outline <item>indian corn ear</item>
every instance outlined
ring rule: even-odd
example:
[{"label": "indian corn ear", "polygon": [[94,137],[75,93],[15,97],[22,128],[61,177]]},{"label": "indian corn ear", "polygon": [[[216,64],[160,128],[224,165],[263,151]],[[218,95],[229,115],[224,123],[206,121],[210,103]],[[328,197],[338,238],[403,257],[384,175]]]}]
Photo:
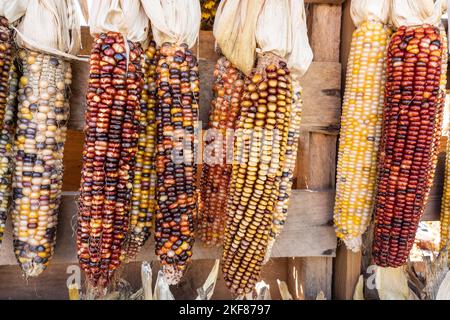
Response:
[{"label": "indian corn ear", "polygon": [[141,60],[142,50],[140,45],[129,41],[127,45],[123,36],[113,31],[99,35],[95,38],[90,59],[90,71],[85,118],[83,158],[78,217],[77,246],[80,265],[85,272],[91,286],[95,288],[103,288],[109,284],[116,270],[125,258],[125,242],[129,228],[133,175],[139,135],[139,99],[143,84],[141,69]]},{"label": "indian corn ear", "polygon": [[211,157],[205,158],[203,165],[201,184],[201,191],[202,205],[200,210],[198,227],[201,238],[205,245],[210,246],[217,246],[222,244],[224,233],[226,218],[226,206],[228,189],[232,167],[231,163],[227,163],[227,146],[229,131],[235,129],[236,121],[240,108],[240,102],[244,86],[243,76],[224,56],[217,61],[214,75],[215,77],[214,93],[215,97],[212,102],[212,108],[210,112],[208,131],[206,141],[205,155],[207,154]]},{"label": "indian corn ear", "polygon": [[241,113],[238,119],[237,126],[232,175],[227,210],[228,215],[224,241],[223,260],[222,269],[226,284],[233,294],[241,296],[251,292],[260,277],[261,269],[267,250],[279,189],[279,179],[281,175],[287,144],[292,98],[291,76],[286,64],[274,55],[266,54],[259,58],[258,66],[251,78],[247,81],[241,105]]},{"label": "indian corn ear", "polygon": [[[447,245],[449,240],[450,224],[450,142],[447,142],[446,153],[446,162],[444,182],[444,186],[441,211],[440,219],[441,223],[440,246],[442,250]],[[447,68],[448,60],[446,38],[445,30],[441,30],[443,37],[444,50],[443,51],[443,70],[441,76],[441,91],[443,95],[442,99],[445,106],[445,101],[447,78]]]},{"label": "indian corn ear", "polygon": [[438,28],[425,24],[412,27],[401,27],[394,34],[390,42],[388,52],[386,94],[382,136],[379,155],[379,166],[375,207],[375,224],[373,254],[375,264],[382,267],[398,267],[406,263],[415,238],[416,231],[430,190],[436,163],[435,159],[438,148],[442,110],[441,80],[444,47],[443,38]]},{"label": "indian corn ear", "polygon": [[68,98],[69,89],[72,79],[70,63],[58,57],[23,49],[19,54],[23,75],[20,79],[18,98],[18,118],[14,144],[13,148],[15,167],[12,179],[13,195],[12,209],[14,248],[14,252],[23,271],[26,276],[37,276],[45,270],[53,254],[56,239],[57,219],[61,197],[63,178],[63,154],[70,108]]},{"label": "indian corn ear", "polygon": [[1,55],[0,70],[0,245],[3,238],[7,215],[10,203],[11,183],[11,177],[13,169],[13,164],[12,143],[14,138],[15,126],[15,118],[17,106],[16,101],[18,86],[18,78],[14,62],[13,37],[11,29],[9,27],[7,19],[0,17],[0,51]]},{"label": "indian corn ear", "polygon": [[275,242],[276,238],[280,235],[287,220],[288,209],[291,195],[298,151],[298,147],[300,135],[300,127],[303,103],[302,98],[302,89],[297,81],[293,81],[292,84],[293,89],[292,108],[290,115],[287,145],[284,163],[282,165],[282,171],[279,183],[279,194],[276,203],[272,221],[272,225],[269,237],[269,248],[266,255],[265,262],[269,260],[272,248]]},{"label": "indian corn ear", "polygon": [[127,243],[127,249],[126,256],[127,260],[131,260],[135,258],[141,248],[149,237],[152,225],[152,221],[156,206],[155,192],[156,188],[156,172],[155,161],[156,139],[156,118],[155,114],[156,102],[156,71],[158,56],[155,42],[152,40],[149,46],[145,53],[143,60],[144,87],[141,93],[141,102],[139,136],[138,148],[134,173],[131,214],[130,217],[130,234]]},{"label": "indian corn ear", "polygon": [[157,188],[156,192],[157,206],[155,221],[155,244],[156,254],[162,265],[162,269],[169,284],[177,284],[181,279],[192,257],[192,249],[194,242],[194,219],[197,212],[198,194],[196,188],[196,177],[197,173],[195,157],[195,147],[197,140],[195,135],[199,104],[199,73],[197,59],[185,44],[177,46],[165,42],[160,49],[160,55],[157,68],[157,79],[158,101],[156,110],[157,134],[156,166],[157,174]]},{"label": "indian corn ear", "polygon": [[348,249],[356,252],[360,250],[362,242],[361,237],[366,230],[371,220],[374,200],[377,168],[377,155],[380,141],[386,77],[386,64],[387,46],[391,33],[390,29],[380,22],[368,21],[362,24],[353,34],[346,79],[346,87],[343,104],[337,172],[337,187],[334,212],[334,220],[337,236],[344,241]]}]

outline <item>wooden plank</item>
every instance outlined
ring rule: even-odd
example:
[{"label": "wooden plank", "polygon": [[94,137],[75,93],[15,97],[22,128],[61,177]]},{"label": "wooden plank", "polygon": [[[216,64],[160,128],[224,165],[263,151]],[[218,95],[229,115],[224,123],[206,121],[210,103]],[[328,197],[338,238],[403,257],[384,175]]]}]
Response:
[{"label": "wooden plank", "polygon": [[300,82],[303,87],[303,96],[304,104],[302,118],[302,129],[306,131],[313,131],[321,129],[330,132],[335,132],[339,130],[341,102],[341,64],[332,62],[313,62],[311,66]]},{"label": "wooden plank", "polygon": [[332,259],[328,258],[312,257],[306,258],[288,258],[288,286],[294,299],[299,300],[315,300],[320,293],[323,292],[327,300],[331,300],[332,274]]},{"label": "wooden plank", "polygon": [[[48,269],[41,275],[37,278],[30,278],[26,279],[22,274],[18,266],[4,266],[0,267],[0,300],[66,300],[69,298],[66,284],[69,276],[75,271],[79,272],[78,265],[71,264],[51,263]],[[196,290],[203,285],[214,264],[214,260],[196,260],[191,265],[179,285],[171,287],[171,291],[177,300],[192,300],[196,298],[198,294]],[[279,300],[281,297],[278,289],[277,280],[287,281],[287,258],[279,258],[270,261],[262,271],[262,279],[270,285],[272,299]],[[120,278],[126,280],[130,285],[133,292],[137,291],[141,286],[140,269],[142,265],[138,262],[133,262],[126,265],[118,271]],[[226,287],[222,274],[219,272],[212,300],[230,300],[233,298]],[[158,263],[153,263],[152,267],[153,273],[153,284],[155,284],[159,267]],[[80,272],[81,276],[81,285],[85,285],[85,278],[83,272]]]},{"label": "wooden plank", "polygon": [[361,263],[362,255],[360,251],[356,253],[346,249],[344,243],[338,246],[334,267],[333,296],[334,299],[343,300],[352,300],[356,284],[361,273]]},{"label": "wooden plank", "polygon": [[[290,257],[294,256],[303,257],[335,257],[336,239],[332,225],[332,211],[334,196],[333,192],[318,192],[295,190],[293,194],[287,223],[283,232],[273,248],[272,257]],[[75,237],[77,208],[76,199],[76,193],[64,193],[62,200],[61,211],[59,215],[59,224],[57,234],[57,243],[53,263],[77,263]],[[0,251],[0,265],[11,265],[16,264],[12,246],[12,227],[10,219],[6,228],[4,241]],[[199,239],[194,247],[194,260],[221,258],[221,248],[205,248]],[[144,248],[137,260],[141,261],[145,259],[155,260],[153,241],[149,241]]]},{"label": "wooden plank", "polygon": [[80,185],[81,174],[82,160],[82,150],[84,141],[84,137],[83,132],[79,131],[69,130],[68,133],[68,138],[66,142],[64,156],[64,170],[63,187],[63,191],[75,191],[79,189]]},{"label": "wooden plank", "polygon": [[314,61],[325,62],[339,62],[340,43],[341,17],[342,7],[337,5],[323,4],[315,4],[312,8],[310,13],[311,15],[310,19],[311,31],[310,43],[314,54]]},{"label": "wooden plank", "polygon": [[309,178],[308,187],[313,190],[321,190],[334,189],[336,172],[336,149],[337,137],[335,136],[318,133],[312,133],[310,140],[310,153],[309,157],[310,167],[308,174]]}]

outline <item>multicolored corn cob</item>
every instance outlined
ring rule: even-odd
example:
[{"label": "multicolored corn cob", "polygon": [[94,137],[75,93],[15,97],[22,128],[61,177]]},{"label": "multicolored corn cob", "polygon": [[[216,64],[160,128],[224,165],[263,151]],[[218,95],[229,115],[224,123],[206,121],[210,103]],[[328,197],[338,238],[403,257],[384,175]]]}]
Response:
[{"label": "multicolored corn cob", "polygon": [[385,86],[386,80],[386,63],[387,47],[391,33],[390,29],[381,22],[367,21],[362,24],[353,34],[346,79],[346,88],[344,99],[341,124],[340,141],[337,170],[336,195],[334,214],[334,222],[337,236],[344,241],[348,249],[356,252],[360,250],[362,243],[362,236],[371,221],[375,192],[377,164],[377,155],[381,136]]},{"label": "multicolored corn cob", "polygon": [[11,185],[11,177],[13,169],[12,144],[14,138],[15,126],[15,118],[17,111],[17,104],[18,78],[14,62],[13,35],[6,18],[0,16],[0,52],[1,56],[0,61],[0,245],[2,241],[7,218],[7,214],[10,205]]},{"label": "multicolored corn cob", "polygon": [[399,267],[406,263],[415,238],[418,224],[422,216],[431,186],[436,164],[435,158],[438,148],[442,109],[441,79],[444,47],[443,38],[438,28],[425,24],[425,25],[409,27],[402,26],[394,34],[388,48],[386,95],[384,114],[384,122],[379,157],[379,165],[375,211],[375,224],[373,254],[375,264],[382,267]]},{"label": "multicolored corn cob", "polygon": [[238,119],[237,126],[233,167],[227,210],[228,219],[225,233],[222,269],[226,284],[233,294],[241,296],[252,291],[260,276],[262,264],[266,254],[279,190],[279,183],[282,172],[282,165],[286,152],[292,100],[292,89],[290,72],[285,63],[271,53],[259,57],[258,65],[252,77],[247,81],[241,105],[241,113]]},{"label": "multicolored corn cob", "polygon": [[270,257],[271,251],[276,239],[280,235],[287,220],[287,216],[292,189],[296,164],[300,134],[300,128],[303,104],[302,97],[302,89],[298,81],[293,81],[292,84],[293,90],[292,109],[290,115],[288,137],[286,149],[285,159],[282,165],[282,171],[279,184],[279,194],[276,202],[274,214],[273,213],[272,227],[269,236],[269,244],[264,263],[267,263]]},{"label": "multicolored corn cob", "polygon": [[199,99],[199,73],[197,59],[189,49],[187,45],[176,46],[165,42],[161,47],[157,70],[157,78],[158,100],[156,116],[157,122],[157,151],[156,155],[157,187],[156,195],[157,201],[157,208],[155,230],[156,254],[163,267],[163,271],[169,284],[177,284],[181,279],[191,259],[194,240],[194,219],[196,214],[198,194],[196,188],[196,178],[197,172],[195,159],[196,125],[198,119]]},{"label": "multicolored corn cob", "polygon": [[[208,134],[206,141],[205,154],[208,152],[208,147],[213,147],[211,159],[205,159],[203,166],[201,185],[202,206],[200,210],[198,227],[201,239],[206,246],[217,246],[222,244],[223,240],[226,218],[226,206],[228,190],[231,175],[232,165],[227,163],[227,154],[228,130],[233,130],[235,127],[240,108],[240,101],[242,97],[244,85],[244,77],[224,56],[217,61],[214,76],[215,76],[214,95],[209,121]],[[219,146],[215,145],[219,142]]]},{"label": "multicolored corn cob", "polygon": [[143,58],[144,87],[141,94],[141,101],[139,139],[133,185],[132,204],[130,219],[130,233],[127,245],[126,259],[129,261],[134,259],[138,253],[140,249],[149,238],[152,225],[152,221],[156,207],[156,200],[155,196],[156,186],[156,172],[155,161],[156,139],[156,118],[155,111],[157,100],[156,75],[156,71],[158,59],[158,55],[155,42],[152,40]]},{"label": "multicolored corn cob", "polygon": [[15,168],[12,180],[13,194],[12,210],[14,245],[14,252],[24,273],[28,277],[38,276],[46,269],[53,254],[56,240],[57,221],[63,181],[63,154],[70,108],[68,98],[72,77],[70,63],[58,57],[23,49],[19,54],[23,75],[20,79],[20,83],[18,95],[18,118],[15,139],[13,148]]},{"label": "multicolored corn cob", "polygon": [[140,106],[139,99],[143,85],[141,66],[142,49],[139,44],[128,41],[128,46],[120,33],[108,32],[99,35],[95,38],[90,58],[90,75],[87,96],[87,109],[85,115],[85,137],[78,216],[77,243],[79,262],[86,274],[91,286],[95,288],[103,288],[109,284],[116,270],[125,258],[125,242],[129,229],[134,167],[138,147]]}]

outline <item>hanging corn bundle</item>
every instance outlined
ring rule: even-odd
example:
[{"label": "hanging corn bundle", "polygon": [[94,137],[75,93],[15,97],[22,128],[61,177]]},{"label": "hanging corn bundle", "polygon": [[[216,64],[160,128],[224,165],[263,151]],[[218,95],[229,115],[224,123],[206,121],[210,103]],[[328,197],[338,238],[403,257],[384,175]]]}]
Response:
[{"label": "hanging corn bundle", "polygon": [[[139,1],[112,1],[94,1],[91,8],[90,17],[91,32],[94,38],[90,61],[90,74],[87,95],[87,109],[85,115],[85,136],[78,216],[77,243],[79,262],[93,288],[102,289],[110,283],[115,271],[120,265],[126,254],[125,242],[128,236],[131,205],[131,196],[136,155],[138,148],[140,107],[139,100],[143,84],[141,65],[142,50],[139,42],[147,39],[148,21]],[[115,24],[106,23],[113,20]],[[127,24],[133,20],[133,25]]]},{"label": "hanging corn bundle", "polygon": [[15,127],[16,101],[18,86],[18,79],[14,60],[15,51],[13,47],[13,35],[6,18],[0,16],[0,49],[1,57],[0,66],[0,245],[3,239],[8,210],[10,204],[11,182],[11,177],[13,169],[13,163],[12,144],[14,137]]},{"label": "hanging corn bundle", "polygon": [[[301,18],[297,16],[301,11],[297,1],[275,1],[269,0],[265,2],[258,20],[256,31],[256,39],[261,52],[258,56],[257,66],[246,82],[241,107],[241,112],[236,125],[237,130],[236,135],[232,175],[227,210],[228,217],[224,242],[223,261],[222,268],[226,283],[231,292],[240,296],[250,293],[259,279],[263,262],[269,249],[270,234],[274,220],[277,203],[286,196],[280,188],[288,146],[288,136],[291,124],[291,113],[293,98],[292,77],[287,62],[290,55],[294,53],[292,39],[297,30],[292,27],[292,22]],[[273,20],[274,15],[279,18]]]},{"label": "hanging corn bundle", "polygon": [[236,121],[239,113],[244,84],[244,77],[241,72],[234,67],[225,57],[221,57],[217,62],[214,75],[215,79],[214,90],[214,97],[210,113],[208,131],[209,135],[206,140],[205,154],[208,153],[208,148],[213,148],[211,158],[205,158],[203,165],[201,184],[202,207],[200,211],[198,227],[201,238],[206,246],[217,246],[222,244],[226,219],[226,206],[228,189],[231,173],[232,165],[227,162],[227,146],[229,131],[235,129]]},{"label": "hanging corn bundle", "polygon": [[61,196],[63,173],[63,155],[69,112],[68,93],[72,78],[70,64],[65,58],[77,58],[71,55],[78,51],[80,42],[80,31],[74,2],[70,0],[63,1],[49,1],[44,4],[39,1],[30,1],[23,7],[16,5],[15,1],[8,2],[6,14],[12,17],[11,22],[19,20],[16,42],[21,46],[19,56],[23,75],[19,81],[17,125],[13,147],[15,169],[12,177],[13,197],[12,209],[14,245],[15,254],[23,271],[26,276],[37,276],[45,270],[53,254],[56,238],[57,218]]},{"label": "hanging corn bundle", "polygon": [[198,0],[180,0],[176,2],[155,0],[148,0],[143,3],[152,24],[152,31],[160,52],[157,68],[157,101],[156,115],[157,131],[156,154],[157,188],[156,192],[157,206],[155,218],[155,250],[168,283],[173,284],[179,283],[191,259],[194,240],[194,218],[197,208],[195,145],[196,139],[195,132],[198,119],[199,97],[199,79],[197,59],[191,50],[198,36],[201,17],[201,9]]},{"label": "hanging corn bundle", "polygon": [[156,188],[156,171],[155,162],[156,140],[156,105],[157,99],[156,74],[156,69],[159,55],[157,51],[155,42],[152,40],[144,55],[143,62],[144,86],[141,95],[141,102],[139,134],[138,150],[136,156],[136,165],[134,173],[131,214],[130,219],[130,234],[127,242],[126,259],[129,261],[135,258],[141,248],[150,236],[150,232],[152,225],[152,221],[156,207],[156,200],[155,196]]},{"label": "hanging corn bundle", "polygon": [[362,242],[362,236],[371,221],[375,191],[377,163],[377,155],[381,133],[386,77],[386,60],[387,46],[391,32],[387,25],[389,10],[389,0],[375,2],[368,0],[356,0],[351,2],[351,12],[354,23],[357,27],[353,35],[347,70],[346,83],[341,124],[336,187],[336,197],[334,213],[334,220],[337,236],[344,241],[348,249],[359,252]]},{"label": "hanging corn bundle", "polygon": [[[435,10],[429,13],[427,18],[422,17],[427,5],[433,7],[433,1],[425,1],[418,6],[405,0],[394,0],[392,10],[394,24],[399,27],[391,39],[388,50],[386,94],[382,135],[379,156],[379,166],[375,207],[375,224],[373,254],[375,264],[382,267],[398,267],[403,265],[407,260],[415,238],[416,231],[430,191],[436,164],[436,153],[439,148],[443,100],[441,86],[443,67],[443,51],[445,47],[440,29],[430,24],[441,20],[440,1],[436,3]],[[416,8],[422,12],[414,12]]]}]

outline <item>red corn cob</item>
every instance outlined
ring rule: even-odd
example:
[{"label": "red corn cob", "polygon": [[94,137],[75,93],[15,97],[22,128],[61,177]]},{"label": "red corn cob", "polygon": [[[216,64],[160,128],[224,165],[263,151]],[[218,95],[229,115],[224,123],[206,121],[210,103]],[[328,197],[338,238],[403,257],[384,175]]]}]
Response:
[{"label": "red corn cob", "polygon": [[215,98],[212,102],[208,128],[213,136],[206,141],[207,146],[213,144],[217,138],[222,139],[222,153],[218,155],[214,154],[212,161],[219,160],[219,163],[204,163],[203,168],[201,184],[202,207],[200,211],[199,224],[199,230],[202,241],[208,246],[220,246],[223,240],[226,218],[226,205],[228,188],[231,175],[232,165],[226,162],[227,149],[226,151],[227,133],[227,129],[234,129],[236,120],[239,113],[241,96],[243,91],[244,83],[243,76],[226,58],[222,57],[218,61],[216,65],[215,74],[216,83],[214,89]]},{"label": "red corn cob", "polygon": [[429,25],[412,27],[400,27],[391,40],[388,53],[386,95],[384,114],[384,123],[379,158],[378,187],[375,205],[375,229],[373,249],[374,262],[381,267],[398,267],[403,265],[407,260],[414,241],[417,228],[424,209],[431,185],[436,163],[435,159],[438,148],[442,108],[440,88],[443,44],[439,29]]}]

